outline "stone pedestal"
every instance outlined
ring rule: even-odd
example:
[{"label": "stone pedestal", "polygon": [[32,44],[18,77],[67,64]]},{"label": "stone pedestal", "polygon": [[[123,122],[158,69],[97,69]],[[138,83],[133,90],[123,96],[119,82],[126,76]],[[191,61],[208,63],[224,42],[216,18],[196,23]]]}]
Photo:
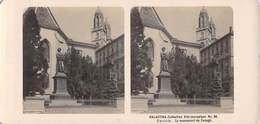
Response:
[{"label": "stone pedestal", "polygon": [[54,88],[53,101],[52,99],[49,105],[50,106],[78,106],[82,104],[78,104],[76,100],[72,99],[67,90],[67,78],[66,74],[61,72],[57,72],[55,76],[53,77],[54,79]]},{"label": "stone pedestal", "polygon": [[132,105],[131,111],[135,113],[137,112],[138,113],[144,113],[148,111],[148,97],[144,95],[139,95],[137,96],[132,96],[131,99],[131,107]]},{"label": "stone pedestal", "polygon": [[67,77],[65,73],[59,72],[53,77],[54,79],[54,99],[70,99],[70,96],[67,90]]},{"label": "stone pedestal", "polygon": [[219,100],[219,106],[222,108],[233,108],[233,98],[231,97],[220,97]]},{"label": "stone pedestal", "polygon": [[31,96],[29,97],[25,97],[25,99],[23,103],[23,112],[26,113],[41,113],[45,112],[44,103],[44,98],[41,96]]},{"label": "stone pedestal", "polygon": [[171,84],[170,73],[166,72],[161,72],[160,75],[157,76],[158,80],[158,88],[157,92],[158,98],[175,98],[175,96],[172,91],[171,88]]},{"label": "stone pedestal", "polygon": [[180,99],[177,99],[172,91],[171,85],[171,81],[170,74],[169,72],[162,72],[157,76],[158,80],[158,89],[156,94],[155,95],[155,99],[153,103],[152,104],[153,106],[158,105],[178,105],[185,104],[180,101]]}]

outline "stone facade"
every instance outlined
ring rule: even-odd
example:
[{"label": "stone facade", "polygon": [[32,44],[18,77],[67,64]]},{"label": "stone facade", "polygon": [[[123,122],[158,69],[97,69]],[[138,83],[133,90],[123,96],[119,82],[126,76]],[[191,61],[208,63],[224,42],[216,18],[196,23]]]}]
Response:
[{"label": "stone facade", "polygon": [[[222,86],[227,97],[228,96],[233,96],[234,75],[233,68],[234,70],[233,59],[233,31],[231,27],[230,28],[230,32],[225,35],[222,37],[216,40],[204,48],[200,51],[202,65],[206,67],[206,70],[210,76],[211,77],[209,77],[212,81],[214,77],[214,72],[219,72],[222,82]],[[215,67],[214,65],[215,63]]]},{"label": "stone facade", "polygon": [[107,69],[101,72],[103,76],[104,79],[110,78],[114,78],[117,82],[120,92],[124,93],[124,35],[122,35],[108,43],[104,46],[96,50],[96,54],[95,52],[96,58],[96,63],[98,67],[103,67]]}]

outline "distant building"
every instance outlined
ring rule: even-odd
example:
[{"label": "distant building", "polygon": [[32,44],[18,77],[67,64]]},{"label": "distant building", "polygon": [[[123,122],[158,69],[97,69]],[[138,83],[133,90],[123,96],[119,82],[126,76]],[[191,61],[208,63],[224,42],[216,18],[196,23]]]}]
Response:
[{"label": "distant building", "polygon": [[98,67],[102,67],[102,70],[104,70],[100,73],[104,73],[102,75],[104,79],[110,78],[114,80],[116,80],[119,89],[123,94],[124,90],[124,35],[120,35],[119,37],[115,39],[110,41],[110,42],[96,50],[96,54],[95,52],[96,58],[96,63]]},{"label": "distant building", "polygon": [[206,66],[206,70],[209,75],[209,80],[211,80],[211,84],[216,76],[216,75],[220,76],[221,82],[221,84],[220,84],[223,89],[225,94],[223,95],[228,96],[233,96],[234,75],[233,74],[233,30],[231,26],[230,29],[228,33],[222,37],[218,39],[216,37],[216,30],[214,22],[212,18],[209,18],[209,16],[206,9],[203,7],[199,15],[198,27],[196,31],[197,37],[197,42],[199,42],[202,46],[200,50],[200,61],[205,68]]},{"label": "distant building", "polygon": [[233,61],[233,31],[231,26],[230,29],[229,33],[218,39],[217,39],[213,42],[207,46],[201,49],[200,53],[201,57],[201,62],[204,67],[206,67],[206,70],[209,75],[210,80],[214,80],[215,73],[217,72],[220,74],[222,87],[224,91],[226,96],[233,96],[234,76],[233,68],[234,70]]}]

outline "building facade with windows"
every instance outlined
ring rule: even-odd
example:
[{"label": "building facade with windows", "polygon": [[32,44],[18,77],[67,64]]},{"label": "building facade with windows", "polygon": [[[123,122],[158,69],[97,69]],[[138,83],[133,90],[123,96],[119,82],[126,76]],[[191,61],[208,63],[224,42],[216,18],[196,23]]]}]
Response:
[{"label": "building facade with windows", "polygon": [[218,73],[221,79],[221,84],[220,84],[224,91],[224,95],[227,96],[233,96],[234,79],[234,75],[233,68],[234,70],[233,59],[233,31],[231,26],[230,29],[229,33],[228,33],[222,37],[216,40],[207,46],[202,49],[201,49],[200,53],[201,57],[201,62],[204,67],[206,67],[206,70],[209,75],[210,80],[214,80],[216,73]]},{"label": "building facade with windows", "polygon": [[197,38],[197,42],[201,44],[200,53],[200,61],[203,66],[204,66],[211,84],[218,78],[218,82],[220,87],[222,88],[224,92],[223,96],[233,96],[233,88],[234,82],[233,77],[234,79],[233,68],[233,31],[232,27],[229,28],[229,32],[220,38],[216,38],[216,28],[213,19],[208,16],[207,10],[203,7],[201,11],[200,12],[199,17],[198,26],[196,30]]},{"label": "building facade with windows", "polygon": [[104,79],[110,79],[115,80],[120,91],[122,94],[124,91],[124,35],[120,35],[120,36],[113,40],[112,40],[102,47],[101,47],[95,51],[96,58],[96,62],[97,66],[102,68],[102,70],[101,72]]}]

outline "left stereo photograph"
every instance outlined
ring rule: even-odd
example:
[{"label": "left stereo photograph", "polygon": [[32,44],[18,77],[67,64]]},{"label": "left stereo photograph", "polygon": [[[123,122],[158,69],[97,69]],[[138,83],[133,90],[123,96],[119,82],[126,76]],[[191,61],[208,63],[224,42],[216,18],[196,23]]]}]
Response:
[{"label": "left stereo photograph", "polygon": [[40,113],[44,114],[55,113],[107,113],[124,113],[124,12],[123,8],[117,7],[30,7],[24,9],[23,18],[23,106],[23,113]]}]

